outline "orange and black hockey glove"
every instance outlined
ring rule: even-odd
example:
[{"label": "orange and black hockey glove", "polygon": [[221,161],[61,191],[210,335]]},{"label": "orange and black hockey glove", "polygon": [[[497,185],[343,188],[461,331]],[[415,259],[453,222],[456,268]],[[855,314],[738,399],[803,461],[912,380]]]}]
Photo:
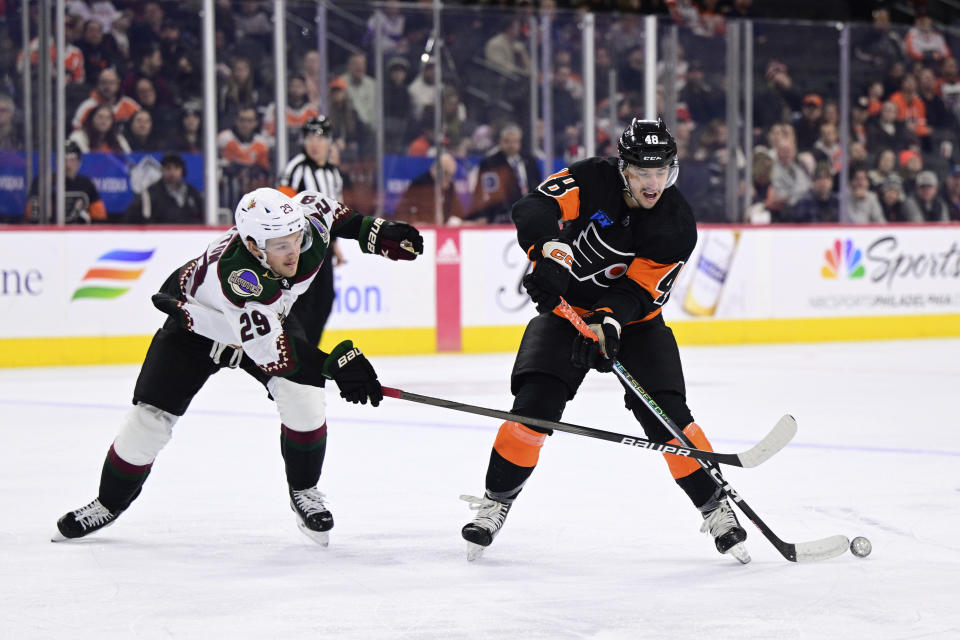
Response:
[{"label": "orange and black hockey glove", "polygon": [[531,272],[523,277],[522,283],[540,313],[549,312],[559,304],[561,296],[566,293],[573,264],[573,259],[570,245],[556,238],[546,237],[538,240],[527,253],[534,264]]},{"label": "orange and black hockey glove", "polygon": [[599,371],[608,372],[612,370],[613,362],[616,358],[619,351],[621,327],[619,323],[611,314],[609,308],[601,308],[586,313],[583,317],[584,321],[600,340],[594,340],[578,334],[574,341],[571,359],[575,366],[586,368],[595,368]]}]

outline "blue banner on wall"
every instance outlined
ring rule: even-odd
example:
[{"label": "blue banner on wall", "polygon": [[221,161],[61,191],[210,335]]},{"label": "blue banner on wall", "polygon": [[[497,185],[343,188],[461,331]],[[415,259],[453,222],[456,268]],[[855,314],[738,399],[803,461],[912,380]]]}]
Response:
[{"label": "blue banner on wall", "polygon": [[[112,214],[121,214],[134,198],[135,193],[159,178],[160,163],[164,152],[151,153],[133,153],[129,154],[89,153],[83,155],[79,172],[91,178],[98,190],[108,212]],[[14,219],[23,217],[27,201],[26,168],[26,157],[23,151],[0,151],[0,218]],[[186,169],[186,180],[203,193],[203,154],[182,153]],[[37,172],[37,154],[34,154],[34,180]]]},{"label": "blue banner on wall", "polygon": [[[145,184],[150,185],[159,175],[159,163],[164,153],[133,153],[126,155],[102,153],[87,153],[82,157],[80,173],[91,178],[96,186],[108,212],[112,214],[121,214]],[[0,151],[0,222],[22,218],[26,206],[27,196],[25,152],[20,151]],[[384,192],[385,213],[392,215],[404,192],[412,181],[430,169],[434,159],[430,157],[412,157],[389,155],[384,158],[385,187]],[[457,171],[455,175],[455,188],[465,211],[469,211],[472,198],[469,175],[482,158],[477,157],[457,158]],[[186,168],[186,180],[203,192],[203,154],[182,153]],[[557,159],[555,171],[562,167],[562,160]],[[36,154],[34,154],[34,178],[36,175]]]}]

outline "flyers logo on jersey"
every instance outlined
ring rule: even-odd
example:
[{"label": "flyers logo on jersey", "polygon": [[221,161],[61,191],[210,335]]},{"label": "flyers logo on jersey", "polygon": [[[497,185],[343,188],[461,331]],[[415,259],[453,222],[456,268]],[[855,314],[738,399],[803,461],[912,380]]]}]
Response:
[{"label": "flyers logo on jersey", "polygon": [[621,251],[613,247],[602,239],[594,220],[588,225],[571,244],[576,258],[572,273],[573,277],[579,281],[591,281],[598,286],[606,288],[612,285],[614,281],[626,274],[633,257],[633,253]]},{"label": "flyers logo on jersey", "polygon": [[256,273],[248,269],[240,269],[232,272],[228,277],[228,282],[233,292],[238,295],[244,297],[258,296],[262,293],[263,288]]}]

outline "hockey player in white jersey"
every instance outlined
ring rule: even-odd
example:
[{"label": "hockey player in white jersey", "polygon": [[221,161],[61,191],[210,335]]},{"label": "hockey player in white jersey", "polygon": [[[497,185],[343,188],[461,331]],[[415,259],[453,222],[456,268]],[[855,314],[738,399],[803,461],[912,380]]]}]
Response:
[{"label": "hockey player in white jersey", "polygon": [[244,196],[236,207],[235,226],[211,243],[201,256],[172,273],[152,302],[169,316],[152,340],[135,386],[133,404],[107,453],[96,500],[59,518],[54,541],[79,538],[113,523],[139,494],[157,455],[172,437],[172,428],[209,377],[224,367],[241,368],[262,383],[276,404],[281,423],[281,454],[284,460],[290,503],[300,530],[325,547],[334,521],[318,485],[326,446],[325,381],[334,380],[346,401],[378,405],[383,396],[375,371],[362,352],[346,339],[326,354],[307,341],[301,327],[288,315],[298,296],[308,288],[324,260],[332,236],[358,240],[364,252],[377,253],[393,260],[412,260],[423,251],[423,241],[418,231],[408,224],[360,215],[317,192],[303,192],[293,199],[276,190],[262,187]]}]

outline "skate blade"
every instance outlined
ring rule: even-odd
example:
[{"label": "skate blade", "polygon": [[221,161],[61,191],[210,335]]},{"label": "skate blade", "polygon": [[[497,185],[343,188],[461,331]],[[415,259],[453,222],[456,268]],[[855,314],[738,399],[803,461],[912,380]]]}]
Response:
[{"label": "skate blade", "polygon": [[467,560],[472,562],[481,558],[486,547],[473,543],[467,541]]},{"label": "skate blade", "polygon": [[303,534],[322,547],[328,547],[329,543],[329,531],[319,532],[310,529],[297,517],[297,526]]},{"label": "skate blade", "polygon": [[51,538],[51,542],[56,543],[65,542],[71,540],[62,535],[58,530]]},{"label": "skate blade", "polygon": [[741,542],[728,549],[726,553],[733,556],[742,564],[747,564],[752,560],[743,542]]}]

